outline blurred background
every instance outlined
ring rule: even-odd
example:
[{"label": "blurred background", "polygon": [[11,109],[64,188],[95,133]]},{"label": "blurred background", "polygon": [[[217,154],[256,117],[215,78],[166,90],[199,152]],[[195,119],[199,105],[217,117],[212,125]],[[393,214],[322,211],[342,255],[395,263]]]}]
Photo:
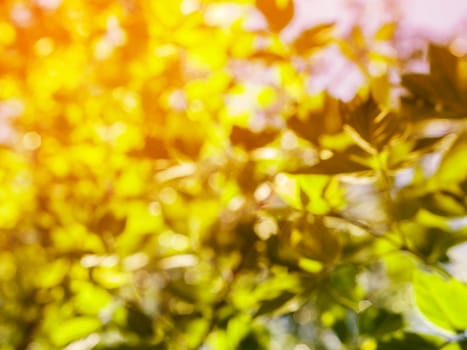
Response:
[{"label": "blurred background", "polygon": [[[467,282],[466,227],[465,122],[467,94],[467,2],[460,0],[230,0],[93,0],[4,0],[0,2],[0,350],[171,349],[291,349],[295,350],[402,349],[410,343],[417,349],[435,349],[459,329],[447,330],[443,321],[428,323],[425,310],[414,298],[426,281],[413,277],[425,269]],[[454,341],[446,350],[462,349]]]}]

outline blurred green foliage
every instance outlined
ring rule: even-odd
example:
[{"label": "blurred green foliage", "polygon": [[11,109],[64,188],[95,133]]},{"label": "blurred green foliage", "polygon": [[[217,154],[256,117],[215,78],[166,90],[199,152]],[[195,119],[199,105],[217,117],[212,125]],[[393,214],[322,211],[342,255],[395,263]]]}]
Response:
[{"label": "blurred green foliage", "polygon": [[[0,146],[0,349],[9,350],[238,349],[330,349],[421,349],[464,350],[467,336],[467,286],[454,273],[449,251],[466,240],[467,145],[465,116],[467,103],[467,59],[451,52],[449,48],[431,45],[426,54],[430,69],[425,74],[408,72],[404,59],[378,51],[376,43],[392,46],[397,25],[389,22],[368,36],[357,27],[346,36],[336,34],[332,22],[308,28],[289,41],[280,34],[295,16],[293,0],[195,1],[62,1],[48,7],[38,2],[7,1],[0,3],[0,113],[16,114],[2,121],[12,136]],[[312,92],[308,89],[316,54],[333,47],[355,65],[365,79],[350,101],[341,101],[326,91]],[[266,27],[250,29],[247,19],[253,14],[263,16]]]}]

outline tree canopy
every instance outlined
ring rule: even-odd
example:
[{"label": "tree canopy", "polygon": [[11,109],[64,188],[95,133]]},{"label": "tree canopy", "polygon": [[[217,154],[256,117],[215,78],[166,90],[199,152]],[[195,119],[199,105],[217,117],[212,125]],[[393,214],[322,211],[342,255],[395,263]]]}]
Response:
[{"label": "tree canopy", "polygon": [[[175,0],[165,1],[111,0],[45,0],[27,1],[5,0],[0,3],[0,350],[110,350],[139,349],[196,350],[262,349],[467,350],[467,299],[466,268],[461,263],[467,237],[467,126],[467,56],[451,43],[429,43],[425,49],[403,57],[397,49],[398,23],[386,22],[370,34],[358,26],[340,32],[336,23],[318,23],[293,36],[283,35],[298,11],[293,0]],[[323,54],[337,53],[345,63],[335,78],[343,82],[350,73],[360,78],[346,96],[314,86],[323,70]],[[414,61],[426,68],[412,69]]]}]

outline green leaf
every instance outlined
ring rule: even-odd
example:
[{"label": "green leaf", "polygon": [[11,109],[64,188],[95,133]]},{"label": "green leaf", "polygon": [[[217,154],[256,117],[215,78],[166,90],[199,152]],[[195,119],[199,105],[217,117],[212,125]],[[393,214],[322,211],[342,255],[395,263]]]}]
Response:
[{"label": "green leaf", "polygon": [[59,324],[56,327],[51,335],[51,339],[54,344],[61,347],[75,340],[77,340],[90,334],[98,330],[101,326],[101,322],[97,318],[91,317],[75,317]]},{"label": "green leaf", "polygon": [[268,300],[262,302],[260,307],[257,312],[256,311],[255,317],[260,315],[272,313],[277,310],[287,302],[292,299],[295,295],[295,293],[284,291],[278,296],[272,299]]},{"label": "green leaf", "polygon": [[77,287],[76,295],[73,299],[73,303],[76,310],[82,314],[91,315],[98,315],[100,311],[106,307],[112,300],[112,295],[104,289],[97,286],[91,283],[84,282],[81,284],[76,283]]},{"label": "green leaf", "polygon": [[36,283],[38,287],[43,288],[43,289],[53,287],[62,283],[67,274],[69,270],[69,265],[70,265],[68,261],[64,259],[58,259],[54,261],[49,263],[42,268],[37,275]]},{"label": "green leaf", "polygon": [[454,217],[456,216],[461,217],[467,213],[467,205],[463,203],[464,198],[460,195],[457,195],[448,191],[441,191],[429,194],[422,197],[423,203],[425,203],[428,210],[435,214],[440,216],[444,216],[445,221],[447,221],[449,217]]},{"label": "green leaf", "polygon": [[269,333],[264,329],[255,329],[246,335],[247,336],[242,339],[237,349],[246,350],[264,350],[269,349],[269,344],[270,342],[269,337]]},{"label": "green leaf", "polygon": [[251,316],[246,314],[240,314],[230,320],[227,327],[227,331],[229,344],[231,348],[235,349],[238,345],[241,340],[249,333],[252,322]]},{"label": "green leaf", "polygon": [[446,280],[436,274],[432,274],[419,271],[415,274],[414,283],[414,290],[416,305],[422,314],[433,324],[445,329],[453,331],[462,331],[467,329],[467,286],[461,282],[455,279]]},{"label": "green leaf", "polygon": [[439,182],[444,184],[449,183],[456,183],[461,182],[467,178],[467,162],[465,161],[467,158],[467,132],[465,132],[460,134],[450,148],[446,153],[443,158],[436,174],[436,178],[440,181]]},{"label": "green leaf", "polygon": [[300,258],[298,261],[298,266],[305,271],[313,274],[321,272],[323,268],[324,267],[322,263],[316,260],[312,259],[304,258]]},{"label": "green leaf", "polygon": [[[319,261],[318,262],[330,263],[334,261],[339,257],[341,250],[341,243],[338,235],[324,224],[321,217],[315,217],[305,216],[295,222],[291,227],[289,242],[300,258],[306,258]],[[306,267],[307,263],[302,260],[302,264]],[[310,263],[308,263],[308,267],[310,267]]]}]

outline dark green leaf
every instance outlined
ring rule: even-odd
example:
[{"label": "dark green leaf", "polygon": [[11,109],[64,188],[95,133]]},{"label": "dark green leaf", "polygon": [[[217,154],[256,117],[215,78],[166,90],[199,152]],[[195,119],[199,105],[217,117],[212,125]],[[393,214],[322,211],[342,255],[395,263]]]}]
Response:
[{"label": "dark green leaf", "polygon": [[269,337],[267,333],[263,331],[263,332],[257,330],[251,332],[245,337],[241,340],[236,350],[267,350],[269,347],[269,343],[268,339]]},{"label": "dark green leaf", "polygon": [[393,313],[389,311],[384,309],[380,309],[373,307],[369,307],[358,316],[358,325],[360,333],[368,335],[372,337],[379,338],[387,334],[399,330],[403,325],[403,320],[402,315]]},{"label": "dark green leaf", "polygon": [[437,342],[433,341],[414,333],[404,333],[403,337],[393,338],[389,340],[384,341],[378,344],[378,350],[438,350],[439,346]]},{"label": "dark green leaf", "polygon": [[127,309],[127,321],[126,319],[128,329],[142,337],[150,337],[154,335],[153,320],[136,305],[130,304]]},{"label": "dark green leaf", "polygon": [[[313,220],[307,217],[299,220],[293,225],[293,230],[297,230],[301,234],[300,241],[294,243],[297,251],[303,257],[325,262],[332,262],[339,256],[341,248],[339,238],[334,232],[325,226],[322,219],[318,217],[313,218]],[[292,237],[292,241],[296,239]]]},{"label": "dark green leaf", "polygon": [[262,302],[260,307],[256,313],[255,316],[260,316],[260,315],[272,313],[277,310],[283,305],[295,296],[295,293],[285,291],[280,294],[280,295],[273,299]]}]

